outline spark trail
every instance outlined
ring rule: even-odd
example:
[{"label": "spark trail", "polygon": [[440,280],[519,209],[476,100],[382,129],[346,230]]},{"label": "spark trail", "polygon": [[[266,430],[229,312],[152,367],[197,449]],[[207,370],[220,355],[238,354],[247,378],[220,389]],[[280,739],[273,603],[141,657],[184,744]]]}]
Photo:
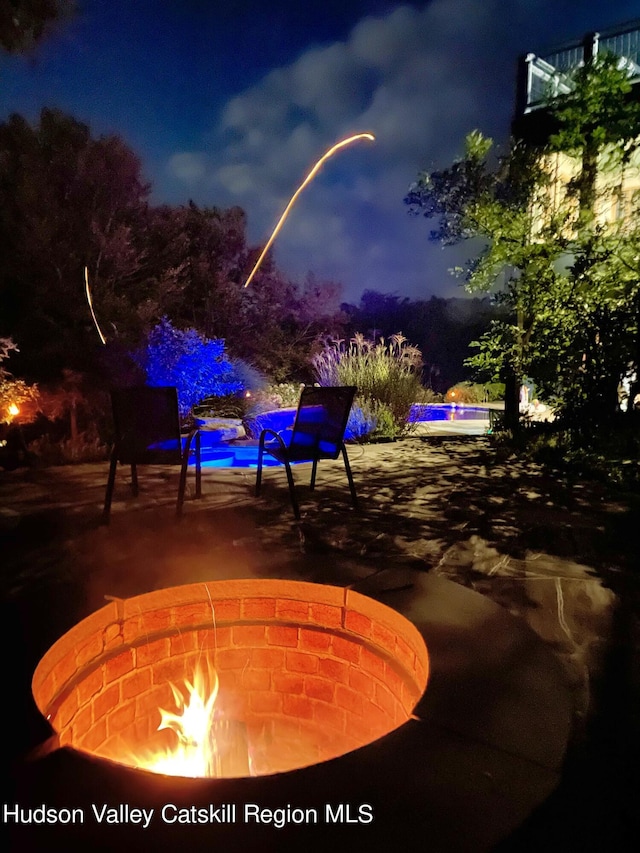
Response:
[{"label": "spark trail", "polygon": [[335,144],[328,150],[323,155],[315,164],[291,198],[261,253],[243,287],[248,286],[259,268],[263,260],[274,241],[297,199],[306,186],[311,182],[322,166],[334,153],[360,139],[367,139],[371,141],[375,140],[374,135],[368,132],[354,135],[340,141]]},{"label": "spark trail", "polygon": [[87,266],[84,267],[85,287],[85,291],[88,304],[90,309],[94,324],[99,335],[103,345],[106,345],[106,340],[101,330],[97,321],[93,306],[92,298],[89,283],[88,270]]}]

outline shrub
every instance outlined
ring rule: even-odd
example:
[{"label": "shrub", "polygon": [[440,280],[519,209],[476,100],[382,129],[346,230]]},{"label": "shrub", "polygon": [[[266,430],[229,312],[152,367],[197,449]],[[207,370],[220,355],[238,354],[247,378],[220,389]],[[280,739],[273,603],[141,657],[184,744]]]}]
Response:
[{"label": "shrub", "polygon": [[429,405],[443,402],[443,395],[434,391],[430,388],[422,386],[416,399],[414,402],[423,405]]},{"label": "shrub", "polygon": [[255,392],[262,391],[268,385],[267,380],[262,372],[245,360],[237,358],[232,358],[231,361],[232,370],[235,377],[241,384],[244,389],[250,391],[252,395]]},{"label": "shrub", "polygon": [[353,404],[349,417],[346,430],[346,438],[358,441],[367,441],[375,431],[378,424],[378,420],[371,406],[368,405],[366,401],[358,401]]},{"label": "shrub", "polygon": [[251,409],[252,413],[256,414],[281,408],[288,408],[297,407],[299,401],[302,385],[298,383],[280,383],[276,384],[271,384],[264,388],[258,390],[251,395]]},{"label": "shrub", "polygon": [[18,348],[10,338],[0,338],[0,423],[10,424],[19,414],[21,423],[25,423],[34,419],[37,413],[37,407],[39,395],[37,387],[29,385],[22,380],[14,378],[11,373],[2,366],[2,362],[8,359],[11,351],[17,351]]},{"label": "shrub", "polygon": [[445,401],[467,404],[476,404],[500,401],[504,399],[505,389],[504,383],[498,382],[478,383],[462,382],[453,386],[445,393]]},{"label": "shrub", "polygon": [[484,397],[483,402],[495,402],[504,400],[505,394],[505,384],[502,382],[489,382],[483,384],[484,392]]},{"label": "shrub", "polygon": [[81,432],[74,438],[65,438],[57,440],[49,434],[44,434],[28,444],[28,452],[36,457],[39,463],[43,465],[62,465],[72,463],[76,463],[102,461],[107,458],[109,449],[100,436],[96,427],[91,427]]},{"label": "shrub", "polygon": [[243,419],[251,407],[251,398],[243,394],[232,394],[230,395],[214,395],[206,398],[192,408],[192,412],[195,417],[223,418]]},{"label": "shrub", "polygon": [[419,349],[408,344],[406,339],[400,334],[392,335],[387,343],[383,338],[378,343],[367,340],[361,335],[356,335],[347,345],[339,341],[328,341],[321,352],[313,358],[313,364],[319,383],[326,386],[352,385],[358,388],[356,404],[376,418],[377,425],[372,435],[382,437],[394,437],[402,435],[412,427],[408,420],[412,404],[424,393],[420,378],[422,359]]},{"label": "shrub", "polygon": [[177,388],[181,417],[188,415],[194,405],[210,396],[225,396],[242,392],[243,387],[225,353],[225,342],[220,339],[207,339],[192,328],[181,330],[175,329],[166,317],[149,333],[146,345],[132,356],[145,373],[149,386],[173,386]]},{"label": "shrub", "polygon": [[469,382],[463,382],[457,384],[448,390],[445,395],[445,402],[463,404],[475,404],[484,402],[484,391],[482,385]]},{"label": "shrub", "polygon": [[385,404],[378,401],[357,398],[350,413],[346,430],[346,438],[353,440],[363,442],[369,441],[373,438],[382,439],[388,438],[392,439],[398,437],[399,431],[391,411]]}]

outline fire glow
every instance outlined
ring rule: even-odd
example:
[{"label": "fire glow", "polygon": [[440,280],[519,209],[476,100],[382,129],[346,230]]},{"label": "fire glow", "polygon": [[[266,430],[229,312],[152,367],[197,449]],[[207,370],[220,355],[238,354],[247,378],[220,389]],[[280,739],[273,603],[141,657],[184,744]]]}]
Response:
[{"label": "fire glow", "polygon": [[427,684],[429,664],[427,651],[419,631],[396,611],[351,590],[294,581],[244,580],[187,585],[111,602],[67,632],[43,657],[32,679],[35,702],[53,728],[59,744],[130,767],[173,776],[233,778],[278,774],[332,759],[370,743],[408,721]]},{"label": "fire glow", "polygon": [[213,736],[215,704],[219,687],[219,680],[214,669],[210,669],[210,676],[208,680],[202,669],[198,669],[192,682],[185,680],[184,687],[187,697],[174,685],[170,684],[178,713],[159,708],[161,719],[158,730],[168,729],[174,732],[177,740],[176,746],[146,757],[131,756],[131,761],[139,768],[162,774],[189,777],[214,777],[218,775],[217,759],[220,752],[217,741]]}]

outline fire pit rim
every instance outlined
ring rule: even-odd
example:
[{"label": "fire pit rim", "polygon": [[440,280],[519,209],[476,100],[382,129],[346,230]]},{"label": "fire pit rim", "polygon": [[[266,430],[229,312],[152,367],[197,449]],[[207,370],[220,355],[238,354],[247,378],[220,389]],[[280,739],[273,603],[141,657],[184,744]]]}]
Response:
[{"label": "fire pit rim", "polygon": [[[404,684],[402,701],[407,711],[406,720],[424,692],[429,674],[429,658],[422,634],[405,616],[384,604],[350,589],[306,582],[274,579],[242,579],[229,581],[211,581],[161,589],[126,599],[115,599],[74,626],[54,643],[41,659],[33,675],[32,690],[36,705],[62,743],[64,708],[84,686],[84,681],[107,664],[156,641],[212,628],[212,606],[217,630],[225,627],[271,625],[275,630],[291,628],[330,634],[333,642],[355,643],[381,661],[384,669],[394,670]],[[84,751],[65,737],[63,745]]]}]

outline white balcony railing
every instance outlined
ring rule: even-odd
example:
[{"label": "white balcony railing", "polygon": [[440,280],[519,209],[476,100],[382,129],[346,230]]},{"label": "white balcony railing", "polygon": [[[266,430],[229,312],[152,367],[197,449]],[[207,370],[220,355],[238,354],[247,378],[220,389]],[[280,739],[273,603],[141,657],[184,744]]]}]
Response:
[{"label": "white balcony railing", "polygon": [[526,66],[525,85],[524,112],[530,112],[544,105],[548,98],[571,91],[571,72],[582,65],[587,59],[602,53],[612,53],[620,58],[620,66],[628,69],[632,80],[640,79],[640,23],[636,22],[634,25],[600,34],[591,34],[578,43],[573,43],[543,57],[530,53],[525,59]]}]

